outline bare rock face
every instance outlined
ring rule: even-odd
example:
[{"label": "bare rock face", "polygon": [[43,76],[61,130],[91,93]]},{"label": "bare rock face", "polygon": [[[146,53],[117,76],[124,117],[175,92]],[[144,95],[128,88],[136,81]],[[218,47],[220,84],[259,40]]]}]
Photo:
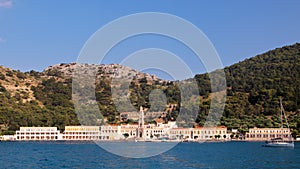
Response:
[{"label": "bare rock face", "polygon": [[58,64],[51,66],[47,68],[43,71],[45,77],[46,76],[56,76],[65,77],[69,78],[73,76],[74,70],[79,70],[80,68],[80,72],[84,74],[90,74],[95,71],[96,71],[96,75],[97,79],[101,78],[102,77],[115,79],[124,79],[124,80],[133,78],[140,80],[138,79],[146,78],[148,82],[159,81],[163,82],[163,80],[160,80],[157,76],[144,73],[138,71],[130,68],[131,67],[124,66],[117,64],[102,64],[98,65],[94,64],[83,64],[75,63],[65,64],[61,63],[63,64]]},{"label": "bare rock face", "polygon": [[157,76],[144,73],[138,71],[122,65],[116,64],[102,64],[98,65],[94,64],[62,63],[47,67],[43,72],[29,71],[31,72],[22,72],[18,70],[14,70],[0,65],[0,92],[7,91],[14,97],[18,98],[19,102],[22,103],[29,102],[34,100],[41,104],[35,97],[32,88],[37,86],[42,83],[42,81],[52,78],[58,81],[63,82],[70,79],[75,76],[74,71],[80,70],[81,75],[93,75],[96,79],[97,84],[102,80],[110,81],[114,80],[118,80],[122,82],[136,80],[138,81],[142,79],[146,80],[148,84],[168,82],[158,78]]}]

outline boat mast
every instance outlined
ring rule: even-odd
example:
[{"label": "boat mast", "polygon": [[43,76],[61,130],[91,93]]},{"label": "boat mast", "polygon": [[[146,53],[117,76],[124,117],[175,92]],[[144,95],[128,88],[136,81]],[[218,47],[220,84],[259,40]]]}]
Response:
[{"label": "boat mast", "polygon": [[280,96],[280,112],[281,126],[281,137],[283,140],[283,110],[282,99]]},{"label": "boat mast", "polygon": [[283,134],[283,119],[282,121],[283,117],[285,118],[285,122],[287,126],[288,130],[288,134],[289,140],[292,140],[289,126],[286,114],[285,113],[282,103],[282,98],[280,98],[281,112],[281,116],[282,130],[282,136]]}]

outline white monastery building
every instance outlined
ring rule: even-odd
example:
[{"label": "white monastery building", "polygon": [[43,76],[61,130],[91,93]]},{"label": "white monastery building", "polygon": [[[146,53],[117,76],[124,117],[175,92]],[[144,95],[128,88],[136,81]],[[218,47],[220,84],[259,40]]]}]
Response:
[{"label": "white monastery building", "polygon": [[61,139],[60,131],[56,129],[58,128],[56,127],[20,127],[20,130],[18,131],[16,131],[16,140],[25,140],[23,141],[30,140],[57,140]]}]

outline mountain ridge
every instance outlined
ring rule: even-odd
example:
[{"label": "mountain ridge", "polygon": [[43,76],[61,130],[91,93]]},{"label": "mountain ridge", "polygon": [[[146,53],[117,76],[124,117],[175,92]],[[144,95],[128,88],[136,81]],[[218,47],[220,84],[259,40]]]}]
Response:
[{"label": "mountain ridge", "polygon": [[[300,119],[299,113],[300,103],[299,81],[300,65],[300,43],[275,49],[244,60],[224,68],[227,81],[227,98],[224,113],[220,123],[231,128],[238,128],[243,131],[251,127],[277,127],[279,123],[277,116],[279,97],[283,97],[285,106],[291,122],[291,126],[294,130],[296,134],[299,133]],[[65,125],[74,125],[79,123],[74,112],[74,108],[71,99],[71,76],[73,67],[76,63],[65,64],[63,63],[50,66],[42,72],[31,71],[27,72],[21,72],[0,66],[0,96],[2,99],[0,102],[0,124],[5,124],[6,129],[0,129],[3,131],[15,130],[22,125],[33,126],[57,126],[62,129]],[[127,76],[130,74],[138,74],[135,78],[131,79],[130,98],[135,107],[142,106],[150,108],[149,95],[153,89],[160,89],[166,94],[168,105],[178,105],[173,108],[168,110],[165,120],[170,120],[176,118],[180,110],[180,94],[177,82],[164,80],[160,79],[154,75],[145,74],[124,66],[116,64],[108,65],[93,65],[98,68],[97,73],[96,96],[99,107],[104,113],[106,121],[112,123],[118,122],[118,113],[115,108],[111,96],[111,79],[118,75],[123,76]],[[194,75],[199,87],[200,99],[200,109],[196,123],[203,124],[210,106],[210,82],[208,73]]]}]

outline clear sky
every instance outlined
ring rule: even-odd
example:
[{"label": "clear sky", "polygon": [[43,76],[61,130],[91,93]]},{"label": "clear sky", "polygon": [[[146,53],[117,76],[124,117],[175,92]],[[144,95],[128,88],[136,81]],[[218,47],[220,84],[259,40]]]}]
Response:
[{"label": "clear sky", "polygon": [[[75,62],[82,47],[88,38],[97,30],[106,24],[113,20],[123,16],[140,12],[161,12],[176,15],[189,21],[195,25],[205,33],[215,47],[224,65],[228,66],[271,49],[300,42],[300,0],[256,0],[242,1],[238,0],[194,1],[189,0],[183,1],[170,0],[160,1],[153,0],[149,1],[133,0],[115,1],[85,0],[47,0],[43,1],[37,0],[0,0],[0,65],[23,71],[35,70],[40,71],[53,64]],[[130,43],[126,46],[119,45],[119,48],[111,52],[105,63],[119,63],[121,55],[127,55],[137,50],[152,47],[158,47],[179,54],[185,61],[189,62],[187,58],[188,52],[180,48],[176,42],[171,42],[166,43],[164,38],[153,36],[132,38]],[[195,73],[203,73],[203,69],[198,65],[190,64]]]}]

